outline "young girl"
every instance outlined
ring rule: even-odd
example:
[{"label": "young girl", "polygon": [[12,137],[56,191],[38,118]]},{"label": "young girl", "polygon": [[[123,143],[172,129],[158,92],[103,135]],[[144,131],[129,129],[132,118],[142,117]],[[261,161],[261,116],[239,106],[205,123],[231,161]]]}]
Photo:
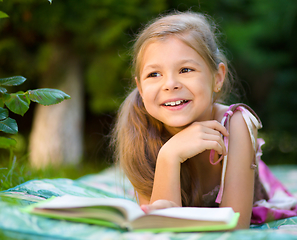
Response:
[{"label": "young girl", "polygon": [[[207,18],[200,14],[188,12],[172,14],[158,19],[146,27],[139,35],[134,47],[135,88],[126,99],[121,107],[114,133],[114,139],[118,161],[132,184],[143,211],[148,212],[155,209],[179,206],[230,207],[241,214],[237,228],[248,228],[251,223],[262,223],[266,221],[297,215],[293,208],[297,202],[271,174],[260,158],[261,140],[257,141],[257,129],[261,128],[261,123],[258,117],[248,106],[241,104],[227,106],[220,103],[230,90],[231,80],[226,59],[219,48],[214,32],[215,28],[209,24]],[[276,192],[286,206],[279,208],[272,200]],[[265,189],[262,185],[265,180]]]}]

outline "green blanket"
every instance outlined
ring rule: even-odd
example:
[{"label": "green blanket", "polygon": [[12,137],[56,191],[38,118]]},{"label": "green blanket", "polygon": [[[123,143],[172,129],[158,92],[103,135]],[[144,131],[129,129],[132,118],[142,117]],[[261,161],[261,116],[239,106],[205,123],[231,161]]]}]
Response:
[{"label": "green blanket", "polygon": [[[76,180],[64,179],[45,179],[29,181],[6,191],[0,192],[0,239],[105,239],[113,240],[124,239],[130,240],[135,239],[174,239],[178,240],[183,239],[199,240],[222,239],[297,239],[297,217],[275,221],[258,226],[252,226],[247,230],[239,230],[230,232],[186,233],[166,233],[154,234],[149,232],[145,233],[127,232],[99,226],[51,219],[27,214],[20,211],[20,207],[46,199],[52,196],[60,196],[66,194],[81,196],[102,197],[115,197],[133,199],[133,189],[128,181],[121,175],[117,169],[112,167],[98,174],[88,175]],[[289,190],[297,196],[297,165],[295,166],[275,166],[270,168],[273,172],[285,185]]]}]

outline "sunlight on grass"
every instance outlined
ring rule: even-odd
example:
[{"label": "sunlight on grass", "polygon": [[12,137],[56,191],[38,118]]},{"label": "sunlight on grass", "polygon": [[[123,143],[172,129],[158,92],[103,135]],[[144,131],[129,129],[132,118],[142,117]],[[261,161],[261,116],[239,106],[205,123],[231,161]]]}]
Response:
[{"label": "sunlight on grass", "polygon": [[31,167],[27,160],[23,159],[17,159],[15,156],[9,163],[3,159],[0,159],[0,191],[2,191],[16,186],[25,182],[29,180],[35,179],[54,178],[63,178],[76,179],[83,176],[88,174],[97,173],[108,167],[108,163],[104,161],[96,162],[83,162],[76,166],[70,166],[72,165],[57,167],[47,167],[44,169],[40,169],[38,170]]}]

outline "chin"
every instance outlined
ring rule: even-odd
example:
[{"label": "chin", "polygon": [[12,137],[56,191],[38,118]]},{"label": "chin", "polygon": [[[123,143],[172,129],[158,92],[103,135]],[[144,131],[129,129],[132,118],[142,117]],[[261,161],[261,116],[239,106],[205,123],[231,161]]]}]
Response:
[{"label": "chin", "polygon": [[175,128],[185,128],[193,123],[195,121],[175,121],[174,123],[170,123],[166,124],[167,126]]},{"label": "chin", "polygon": [[174,135],[175,134],[184,129],[192,123],[184,124],[178,124],[174,123],[176,124],[164,124],[165,128],[172,134]]}]

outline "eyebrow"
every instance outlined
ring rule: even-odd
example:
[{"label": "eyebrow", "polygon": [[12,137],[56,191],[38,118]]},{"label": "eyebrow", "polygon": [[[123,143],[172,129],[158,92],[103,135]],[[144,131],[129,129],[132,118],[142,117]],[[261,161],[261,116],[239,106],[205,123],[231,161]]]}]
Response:
[{"label": "eyebrow", "polygon": [[148,64],[150,65],[146,65],[142,70],[142,71],[147,69],[151,69],[149,68],[154,69],[158,68],[161,66],[158,64]]},{"label": "eyebrow", "polygon": [[189,63],[193,63],[200,66],[202,65],[200,64],[196,61],[192,59],[185,59],[183,60],[182,60],[178,63],[182,64]]},{"label": "eyebrow", "polygon": [[[181,64],[191,63],[195,64],[199,66],[201,66],[201,64],[200,64],[196,61],[192,59],[185,59],[178,62],[178,64],[179,64],[183,65]],[[142,70],[143,71],[149,69],[155,69],[160,67],[160,65],[158,64],[148,64],[150,65],[146,65]]]}]

